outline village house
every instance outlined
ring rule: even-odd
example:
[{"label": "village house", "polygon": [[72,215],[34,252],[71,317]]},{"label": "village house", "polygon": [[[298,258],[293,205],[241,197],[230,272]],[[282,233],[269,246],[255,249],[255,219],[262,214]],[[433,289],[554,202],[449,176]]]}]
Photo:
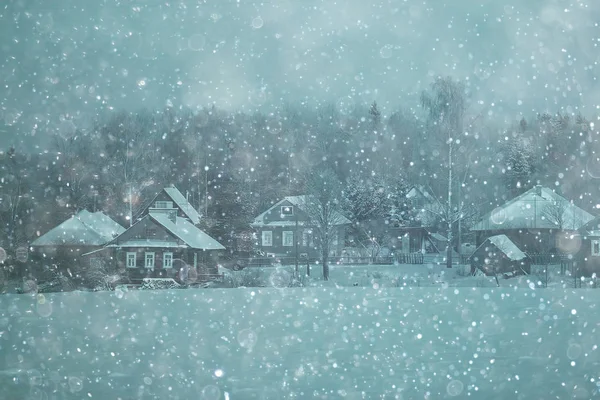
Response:
[{"label": "village house", "polygon": [[225,247],[193,224],[201,221],[197,212],[173,185],[164,189],[142,209],[133,225],[113,239],[103,248],[86,254],[90,267],[107,266],[117,271],[125,272],[132,282],[140,281],[144,278],[175,278],[183,267],[197,274],[200,279],[218,274],[217,261]]},{"label": "village house", "polygon": [[579,274],[585,276],[591,276],[595,274],[600,277],[600,217],[597,217],[592,220],[580,228],[578,234],[571,235],[569,242],[571,252],[576,254],[575,260],[576,260]]},{"label": "village house", "polygon": [[[256,217],[250,226],[256,230],[258,239],[258,248],[268,256],[285,257],[296,257],[304,259],[317,259],[321,257],[318,229],[307,211],[307,205],[310,200],[307,196],[287,196]],[[338,213],[334,213],[332,217],[333,233],[330,245],[330,256],[340,256],[344,247],[346,231],[346,226],[351,223],[346,217]]]},{"label": "village house", "polygon": [[125,231],[123,227],[102,212],[90,212],[86,210],[82,210],[75,215],[53,228],[30,243],[34,258],[46,259],[52,263],[71,265],[77,265],[80,261],[82,254],[101,248]]},{"label": "village house", "polygon": [[487,238],[498,235],[505,235],[526,254],[543,253],[566,253],[572,245],[569,240],[583,226],[594,218],[592,215],[550,189],[538,185],[486,214],[471,228],[476,234],[476,243],[477,247],[481,246]]},{"label": "village house", "polygon": [[395,238],[393,241],[396,253],[404,254],[415,253],[421,253],[428,256],[427,260],[430,262],[446,255],[447,238],[442,233],[438,232],[436,221],[436,217],[439,211],[439,203],[429,192],[426,188],[420,185],[416,185],[409,190],[405,197],[410,201],[410,206],[414,211],[412,219],[402,226],[397,226],[391,225],[388,229],[389,235]]},{"label": "village house", "polygon": [[531,265],[530,260],[523,251],[504,234],[489,237],[481,244],[469,258],[471,266],[471,274],[475,274],[476,270],[480,270],[487,275],[495,275],[510,272],[515,272],[519,274],[529,274],[531,271]]}]

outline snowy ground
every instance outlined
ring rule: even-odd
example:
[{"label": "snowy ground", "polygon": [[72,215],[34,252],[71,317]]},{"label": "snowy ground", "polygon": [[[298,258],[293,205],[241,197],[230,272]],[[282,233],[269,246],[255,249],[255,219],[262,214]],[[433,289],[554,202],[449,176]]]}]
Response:
[{"label": "snowy ground", "polygon": [[[311,278],[306,284],[310,286],[347,287],[391,288],[396,287],[499,287],[494,277],[484,275],[480,273],[476,276],[469,276],[470,266],[466,265],[455,266],[449,270],[444,265],[430,264],[422,265],[338,265],[330,267],[330,282],[322,282],[322,267],[318,265],[311,265]],[[500,276],[498,281],[500,287],[537,288],[553,287],[558,288],[571,288],[575,286],[569,271],[566,276],[560,275],[560,265],[550,265],[547,279],[545,273],[545,266],[532,266],[532,275],[506,279]],[[236,277],[236,281],[249,282],[241,286],[257,286],[282,287],[287,285],[294,273],[294,266],[250,268],[245,271],[237,272],[225,272],[227,277]],[[299,272],[303,277],[306,273],[306,265],[299,267]],[[583,281],[582,287],[590,286],[591,281]],[[252,283],[259,280],[258,286]],[[244,279],[245,275],[253,279]]]},{"label": "snowy ground", "polygon": [[80,292],[39,295],[8,295],[0,297],[0,399],[264,399],[467,399],[598,399],[600,352],[597,347],[598,338],[600,290],[427,287],[398,288],[342,287],[138,291],[93,293]]}]

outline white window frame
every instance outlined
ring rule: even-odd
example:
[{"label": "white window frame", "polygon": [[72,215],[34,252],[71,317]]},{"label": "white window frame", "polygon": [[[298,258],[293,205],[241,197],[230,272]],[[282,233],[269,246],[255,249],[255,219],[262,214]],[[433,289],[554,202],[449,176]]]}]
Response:
[{"label": "white window frame", "polygon": [[156,201],[155,203],[155,207],[153,208],[162,209],[172,209],[173,207],[173,202],[171,201]]},{"label": "white window frame", "polygon": [[173,253],[171,252],[164,252],[163,255],[163,268],[168,269],[173,268]]},{"label": "white window frame", "polygon": [[273,245],[273,233],[272,231],[268,231],[264,230],[266,231],[262,231],[262,246],[267,246],[269,247]]},{"label": "white window frame", "polygon": [[144,263],[145,268],[149,269],[153,269],[155,266],[155,253],[153,252],[145,252]]},{"label": "white window frame", "polygon": [[[591,240],[591,255],[594,256],[600,256],[600,244],[600,240]],[[594,249],[595,246],[598,246],[598,249],[599,251],[595,252]]]},{"label": "white window frame", "polygon": [[310,243],[310,231],[308,230],[303,230],[302,235],[302,246],[304,247],[308,247]]},{"label": "white window frame", "polygon": [[126,264],[127,268],[136,268],[137,266],[137,253],[135,252],[127,252],[126,255]]},{"label": "white window frame", "polygon": [[[280,210],[280,214],[283,216],[294,216],[294,207],[292,206],[281,206]],[[288,213],[284,213],[285,208],[286,209],[288,209],[291,211]]]},{"label": "white window frame", "polygon": [[283,231],[282,236],[282,246],[285,247],[293,247],[294,243],[294,232],[292,231]]}]

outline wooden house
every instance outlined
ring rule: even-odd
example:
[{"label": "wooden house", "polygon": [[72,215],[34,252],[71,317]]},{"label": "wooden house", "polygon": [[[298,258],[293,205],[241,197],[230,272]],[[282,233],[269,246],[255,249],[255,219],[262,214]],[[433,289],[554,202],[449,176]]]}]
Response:
[{"label": "wooden house", "polygon": [[600,217],[597,217],[582,227],[577,234],[572,235],[568,238],[572,253],[577,254],[573,257],[578,267],[578,275],[591,276],[595,274],[600,277]]},{"label": "wooden house", "polygon": [[163,190],[139,213],[139,217],[133,225],[108,243],[104,248],[86,254],[90,267],[102,263],[127,274],[131,281],[139,281],[145,278],[176,278],[182,269],[192,269],[200,276],[218,274],[217,260],[225,248],[221,244],[197,227],[193,222],[199,222],[199,215],[175,187],[171,187]]},{"label": "wooden house", "polygon": [[[294,257],[316,259],[321,256],[318,229],[317,225],[313,222],[307,210],[308,205],[311,200],[306,196],[288,196],[278,202],[255,218],[251,226],[256,230],[258,239],[257,248],[269,256],[286,257]],[[346,217],[338,213],[334,213],[332,217],[333,235],[330,245],[330,256],[341,256],[345,241],[346,229],[350,222]]]},{"label": "wooden house", "polygon": [[471,271],[473,273],[478,269],[482,271],[487,275],[494,275],[511,272],[515,272],[525,274],[531,273],[531,264],[526,254],[504,234],[489,237],[480,245],[470,257]]},{"label": "wooden house", "polygon": [[395,238],[394,243],[395,252],[400,253],[417,253],[428,254],[434,256],[438,255],[442,257],[445,256],[447,243],[446,237],[437,231],[435,216],[439,213],[439,202],[422,186],[418,185],[411,188],[406,195],[411,207],[414,211],[413,219],[408,221],[406,225],[398,225],[390,224],[388,231],[389,235]]},{"label": "wooden house", "polygon": [[82,255],[86,253],[103,247],[125,231],[123,227],[102,212],[91,212],[83,210],[39,237],[30,243],[30,247],[35,257],[48,259],[51,263],[62,264],[78,264]]},{"label": "wooden house", "polygon": [[574,203],[559,195],[552,190],[538,185],[504,204],[485,214],[481,220],[471,228],[476,234],[476,247],[481,246],[487,238],[498,235],[505,235],[521,249],[526,253],[558,253],[566,251],[561,247],[569,244],[562,239],[571,234],[576,234],[579,229],[594,218],[591,214],[573,204]]}]

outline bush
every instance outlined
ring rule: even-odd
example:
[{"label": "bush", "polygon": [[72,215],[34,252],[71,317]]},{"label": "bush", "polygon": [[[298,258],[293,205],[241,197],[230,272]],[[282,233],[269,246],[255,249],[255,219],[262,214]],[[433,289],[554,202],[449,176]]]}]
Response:
[{"label": "bush", "polygon": [[224,282],[226,287],[234,288],[243,287],[262,287],[266,286],[266,285],[261,278],[259,268],[246,268],[240,271],[228,271],[224,273]]}]

